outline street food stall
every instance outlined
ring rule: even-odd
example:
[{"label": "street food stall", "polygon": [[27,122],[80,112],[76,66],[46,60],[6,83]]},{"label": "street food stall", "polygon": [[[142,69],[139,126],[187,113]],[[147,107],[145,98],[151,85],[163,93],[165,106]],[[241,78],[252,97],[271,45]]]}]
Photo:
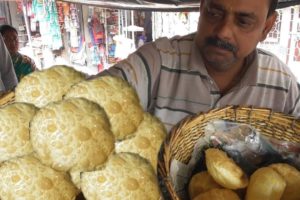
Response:
[{"label": "street food stall", "polygon": [[[64,0],[66,1],[92,5],[96,5],[109,8],[131,9],[136,10],[149,10],[154,11],[163,10],[167,11],[186,10],[198,10],[199,6],[199,1],[197,0]],[[279,0],[278,8],[282,8],[295,5],[298,5],[300,2],[299,0]]]},{"label": "street food stall", "polygon": [[[228,106],[186,116],[168,132],[164,124],[157,117],[143,109],[137,92],[131,84],[118,77],[105,75],[88,79],[85,74],[67,65],[55,65],[46,69],[34,72],[24,77],[13,91],[9,91],[0,97],[0,199],[32,199],[95,200],[99,199],[158,200],[164,199],[169,200],[199,200],[204,199],[217,200],[224,196],[231,200],[240,199],[256,199],[257,195],[265,192],[272,195],[271,197],[296,200],[300,198],[300,119],[265,108],[258,108],[243,106]],[[194,11],[199,9],[199,1],[162,0],[158,1],[128,1],[62,0],[68,2],[101,6],[111,10],[111,30],[117,32],[115,21],[117,12],[113,9],[124,9],[156,11]],[[95,45],[102,44],[105,31],[97,29],[91,29]],[[300,1],[280,1],[279,8],[300,5]],[[142,28],[133,24],[127,24],[124,29],[131,32],[142,32]],[[96,13],[107,16],[101,10],[89,9],[91,16]],[[90,25],[101,24],[97,18],[90,18]],[[63,6],[68,6],[61,3],[61,8],[63,13]],[[205,193],[206,197],[197,197]],[[77,13],[72,13],[75,20]],[[71,7],[65,10],[71,11]]]}]

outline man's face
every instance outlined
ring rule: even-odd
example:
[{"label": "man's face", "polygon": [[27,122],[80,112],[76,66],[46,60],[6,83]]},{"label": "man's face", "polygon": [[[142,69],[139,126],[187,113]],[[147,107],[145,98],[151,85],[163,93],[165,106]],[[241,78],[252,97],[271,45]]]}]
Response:
[{"label": "man's face", "polygon": [[19,47],[18,34],[14,31],[7,31],[2,35],[6,46],[11,55],[12,55],[18,52]]},{"label": "man's face", "polygon": [[276,15],[268,18],[267,15],[269,7],[269,0],[202,0],[200,8],[201,15],[199,19],[198,30],[196,37],[196,41],[204,60],[205,64],[219,71],[223,71],[228,69],[236,63],[242,63],[245,57],[249,55],[255,48],[258,42],[264,40],[276,19]]}]

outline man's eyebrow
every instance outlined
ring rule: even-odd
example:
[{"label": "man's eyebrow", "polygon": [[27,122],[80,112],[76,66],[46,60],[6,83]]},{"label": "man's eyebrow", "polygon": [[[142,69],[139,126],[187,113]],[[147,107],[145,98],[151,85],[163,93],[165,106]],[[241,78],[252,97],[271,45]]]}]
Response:
[{"label": "man's eyebrow", "polygon": [[[255,20],[257,19],[257,15],[253,12],[237,12],[236,15],[238,15],[240,17],[245,17]],[[211,2],[207,4],[207,7],[211,9],[211,8],[223,11],[225,12],[226,10],[227,9],[223,6],[219,4],[212,2]]]},{"label": "man's eyebrow", "polygon": [[212,8],[224,11],[226,10],[223,6],[212,2],[207,5],[208,8]]},{"label": "man's eyebrow", "polygon": [[257,15],[256,17],[255,13],[249,13],[243,12],[239,12],[236,14],[240,17],[245,17],[253,19],[257,19]]}]

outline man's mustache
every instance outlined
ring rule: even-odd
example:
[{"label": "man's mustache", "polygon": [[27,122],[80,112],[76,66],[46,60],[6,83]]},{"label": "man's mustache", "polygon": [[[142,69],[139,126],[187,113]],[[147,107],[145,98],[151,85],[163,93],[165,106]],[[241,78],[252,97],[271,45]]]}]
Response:
[{"label": "man's mustache", "polygon": [[234,53],[234,55],[237,51],[237,47],[236,47],[230,43],[222,40],[218,38],[214,37],[208,37],[206,40],[206,44],[215,46]]}]

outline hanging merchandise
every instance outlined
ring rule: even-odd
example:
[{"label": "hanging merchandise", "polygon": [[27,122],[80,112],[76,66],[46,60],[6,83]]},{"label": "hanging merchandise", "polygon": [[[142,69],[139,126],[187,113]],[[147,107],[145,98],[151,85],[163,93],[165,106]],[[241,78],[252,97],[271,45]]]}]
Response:
[{"label": "hanging merchandise", "polygon": [[94,65],[98,66],[100,63],[100,54],[99,49],[97,45],[93,45],[89,47],[91,54],[91,59],[92,65]]},{"label": "hanging merchandise", "polygon": [[81,37],[80,36],[80,41],[78,45],[78,48],[69,48],[71,49],[70,54],[70,61],[75,64],[81,65],[83,65],[81,66],[86,65],[86,61],[87,57],[85,49],[85,42],[83,38]]},{"label": "hanging merchandise", "polygon": [[39,32],[39,25],[32,10],[32,0],[27,0],[26,8],[27,14],[28,20],[29,18],[30,26],[30,31],[33,32],[35,33],[32,35],[34,35]]},{"label": "hanging merchandise", "polygon": [[11,19],[9,9],[9,4],[8,6],[7,2],[3,1],[0,1],[0,24],[11,24]]},{"label": "hanging merchandise", "polygon": [[96,19],[96,16],[94,16],[94,11],[93,7],[89,7],[88,13],[88,30],[91,42],[88,44],[89,48],[89,52],[91,53],[90,62],[91,60],[92,65],[97,66],[99,66],[101,62],[100,54],[98,44],[97,46],[98,41],[95,38],[94,31],[92,30],[96,29],[94,27],[97,23],[94,22],[100,20]]},{"label": "hanging merchandise", "polygon": [[296,61],[298,61],[299,63],[300,59],[300,50],[299,52],[300,46],[300,40],[296,41],[295,43],[294,58],[293,60]]},{"label": "hanging merchandise", "polygon": [[63,5],[63,3],[58,1],[56,2],[58,14],[58,20],[60,27],[61,32],[63,32],[64,24],[64,17],[63,8],[64,10]]},{"label": "hanging merchandise", "polygon": [[16,0],[17,8],[17,14],[19,14],[23,12],[23,0]]},{"label": "hanging merchandise", "polygon": [[70,30],[70,26],[71,28],[70,21],[70,10],[69,3],[65,2],[62,3],[63,11],[64,24],[64,28],[68,33]]},{"label": "hanging merchandise", "polygon": [[102,71],[105,67],[105,63],[106,59],[105,60],[106,55],[105,48],[105,32],[104,23],[103,23],[105,19],[100,19],[104,16],[102,10],[98,9],[94,9],[94,7],[89,7],[88,28],[88,30],[91,42],[89,45],[89,49],[92,55],[90,59],[91,59],[91,63],[96,66],[97,66],[98,70],[98,71]]},{"label": "hanging merchandise", "polygon": [[37,24],[35,20],[33,19],[35,18],[31,18],[30,23],[30,29],[32,32],[36,32],[37,30]]},{"label": "hanging merchandise", "polygon": [[103,23],[100,23],[99,19],[97,17],[93,16],[91,20],[91,32],[93,40],[93,44],[101,44],[105,43],[105,34],[104,27]]},{"label": "hanging merchandise", "polygon": [[34,15],[34,13],[32,11],[32,1],[31,0],[27,0],[26,2],[26,6],[27,16],[29,17],[33,17]]},{"label": "hanging merchandise", "polygon": [[55,0],[33,0],[32,7],[32,11],[35,15],[35,20],[39,21],[40,27],[40,31],[42,38],[43,44],[47,46],[53,50],[55,50],[59,49],[63,47],[62,38],[60,29],[60,25],[58,20],[58,16],[56,4]]},{"label": "hanging merchandise", "polygon": [[109,61],[107,61],[109,65],[115,64],[115,63],[119,61],[119,60],[115,55],[116,47],[116,43],[113,39],[119,32],[119,14],[118,10],[114,10],[110,9],[108,10],[107,11],[107,34],[107,42],[108,60]]},{"label": "hanging merchandise", "polygon": [[78,13],[82,11],[80,5],[74,4],[73,3],[61,2],[59,8],[60,6],[59,12],[59,17],[62,21],[63,19],[64,26],[65,27],[63,27],[66,32],[68,40],[68,47],[69,59],[71,63],[79,65],[86,65],[86,60],[87,58],[85,46],[85,38],[83,32],[83,28],[80,26],[83,24],[80,17],[79,17]]}]

